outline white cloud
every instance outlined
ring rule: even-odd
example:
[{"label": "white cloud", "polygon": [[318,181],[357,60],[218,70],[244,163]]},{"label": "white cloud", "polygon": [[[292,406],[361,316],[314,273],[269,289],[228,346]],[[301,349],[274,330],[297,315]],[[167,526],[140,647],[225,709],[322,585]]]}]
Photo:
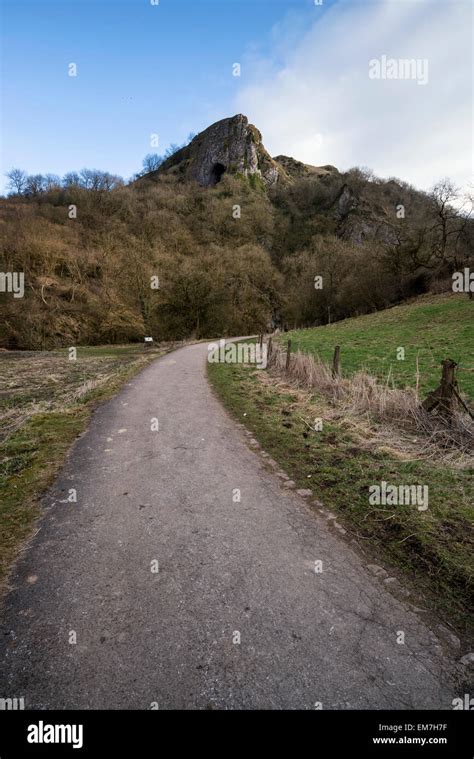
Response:
[{"label": "white cloud", "polygon": [[[355,165],[370,166],[381,177],[397,176],[427,190],[438,178],[449,176],[462,187],[472,180],[472,8],[470,0],[383,0],[364,2],[340,0],[322,12],[316,5],[313,20],[306,33],[301,34],[291,50],[278,51],[279,61],[248,61],[235,109],[247,114],[263,133],[265,145],[273,155],[285,154],[315,165],[332,164],[343,170]],[[412,79],[369,79],[369,60],[389,58],[428,60],[428,83],[423,85]]]}]

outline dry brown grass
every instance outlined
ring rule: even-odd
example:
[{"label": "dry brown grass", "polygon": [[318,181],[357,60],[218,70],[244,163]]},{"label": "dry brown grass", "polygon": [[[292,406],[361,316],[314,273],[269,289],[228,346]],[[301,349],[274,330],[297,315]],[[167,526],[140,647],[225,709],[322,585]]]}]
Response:
[{"label": "dry brown grass", "polygon": [[39,352],[2,351],[0,355],[0,444],[22,427],[28,420],[39,414],[67,411],[73,404],[79,403],[90,393],[100,388],[107,387],[122,370],[129,366],[135,365],[139,368],[146,365],[150,359],[154,358],[166,351],[166,345],[161,345],[145,353],[140,345],[135,346],[115,346],[109,349],[99,348],[79,348],[78,361],[69,361],[67,349],[55,351]]},{"label": "dry brown grass", "polygon": [[474,422],[460,406],[448,421],[435,413],[428,413],[422,407],[416,389],[396,389],[391,386],[390,377],[383,384],[366,372],[360,371],[350,377],[333,378],[331,368],[319,359],[298,351],[292,354],[288,372],[286,368],[287,353],[281,346],[277,344],[272,346],[268,367],[271,373],[278,376],[294,387],[309,390],[314,390],[329,402],[332,419],[347,420],[352,428],[358,428],[363,438],[366,433],[372,439],[375,432],[380,444],[384,439],[388,445],[411,456],[415,453],[423,457],[443,458],[459,466],[472,465],[474,450]]}]

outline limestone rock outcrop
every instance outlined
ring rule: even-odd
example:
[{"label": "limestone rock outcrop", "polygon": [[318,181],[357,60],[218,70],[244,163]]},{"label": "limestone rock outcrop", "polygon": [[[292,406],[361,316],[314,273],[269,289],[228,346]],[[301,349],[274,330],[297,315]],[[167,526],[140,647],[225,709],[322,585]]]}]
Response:
[{"label": "limestone rock outcrop", "polygon": [[285,169],[269,155],[262,142],[262,135],[255,126],[249,124],[247,117],[240,114],[215,123],[199,134],[186,146],[167,159],[157,171],[146,175],[145,179],[154,179],[166,173],[170,173],[184,180],[196,181],[203,186],[212,186],[217,184],[225,173],[238,174],[249,177],[257,177],[269,188],[279,181],[288,179]]}]

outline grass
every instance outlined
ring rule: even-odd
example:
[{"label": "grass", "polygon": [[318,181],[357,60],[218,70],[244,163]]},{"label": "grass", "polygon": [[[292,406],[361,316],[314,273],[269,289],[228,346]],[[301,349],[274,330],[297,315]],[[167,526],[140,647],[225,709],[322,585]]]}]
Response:
[{"label": "grass", "polygon": [[101,402],[113,396],[124,383],[152,360],[165,352],[167,345],[144,351],[140,345],[125,346],[104,346],[79,348],[76,361],[69,361],[67,350],[47,352],[0,352],[0,583],[5,581],[11,564],[24,540],[31,534],[33,525],[40,512],[39,497],[52,482],[68,450],[76,438],[86,427],[94,408]]},{"label": "grass", "polygon": [[[209,364],[209,376],[218,394],[231,413],[248,427],[267,453],[271,455],[298,486],[312,489],[315,497],[336,514],[339,522],[375,560],[379,560],[414,587],[423,598],[423,604],[436,611],[441,618],[450,623],[468,640],[472,638],[472,616],[468,613],[472,597],[473,555],[472,523],[473,517],[473,470],[449,467],[441,461],[414,459],[369,443],[367,429],[360,435],[344,420],[324,422],[323,431],[316,432],[310,423],[316,418],[326,418],[327,401],[309,393],[295,390],[265,372],[240,365]],[[429,485],[429,510],[421,513],[415,506],[373,506],[368,503],[369,486],[383,481],[399,485]]]},{"label": "grass", "polygon": [[[461,368],[473,371],[458,371],[458,381],[462,392],[470,399],[474,399],[474,358],[472,335],[472,325],[474,314],[474,302],[463,295],[449,294],[422,298],[412,303],[402,305],[376,313],[335,323],[327,326],[290,332],[281,337],[281,341],[292,340],[292,349],[319,356],[326,363],[331,363],[335,345],[341,345],[341,362],[343,374],[351,375],[362,368],[385,382],[390,372],[395,388],[416,387],[416,362],[418,356],[420,376],[420,393],[423,398],[439,384],[441,371],[440,364],[443,359],[450,358],[457,362]],[[397,360],[397,351],[400,347],[405,349],[405,360]]]}]

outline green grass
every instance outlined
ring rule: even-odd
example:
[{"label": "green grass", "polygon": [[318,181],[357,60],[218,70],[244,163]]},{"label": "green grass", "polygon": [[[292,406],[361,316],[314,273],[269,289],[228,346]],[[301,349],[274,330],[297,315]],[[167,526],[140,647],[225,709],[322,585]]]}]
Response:
[{"label": "green grass", "polygon": [[[281,341],[292,340],[292,349],[319,356],[326,363],[331,363],[335,345],[341,345],[341,362],[343,374],[350,375],[358,370],[363,369],[385,381],[390,373],[396,387],[416,386],[416,360],[418,355],[420,375],[420,392],[422,397],[438,386],[441,371],[440,364],[443,359],[451,358],[464,368],[474,369],[474,355],[472,333],[474,317],[474,300],[470,300],[464,295],[453,295],[428,296],[408,304],[326,326],[290,332],[281,337]],[[472,399],[474,398],[474,372],[458,371],[458,381],[462,392]],[[400,346],[405,349],[405,360],[397,360],[397,350]]]},{"label": "green grass", "polygon": [[4,581],[22,543],[31,533],[32,527],[40,513],[39,497],[53,481],[72,443],[86,428],[95,407],[115,394],[123,384],[151,361],[166,351],[167,346],[158,347],[145,351],[139,345],[125,346],[104,346],[79,348],[76,362],[69,361],[67,350],[47,352],[13,352],[0,354],[0,433],[2,437],[0,444],[0,584]]},{"label": "green grass", "polygon": [[[325,402],[317,397],[294,392],[269,383],[261,383],[263,372],[237,365],[209,364],[210,380],[227,408],[250,429],[262,446],[300,487],[311,487],[315,497],[336,514],[340,523],[363,545],[375,561],[379,560],[414,587],[423,598],[422,603],[437,611],[438,615],[454,625],[469,640],[473,633],[469,610],[472,599],[473,555],[473,471],[450,468],[441,462],[422,460],[402,460],[383,450],[364,449],[344,422],[326,423],[322,432],[312,431],[303,420],[324,418]],[[368,500],[368,487],[383,480],[398,485],[429,485],[429,510],[421,513],[415,506],[372,506]]]}]

